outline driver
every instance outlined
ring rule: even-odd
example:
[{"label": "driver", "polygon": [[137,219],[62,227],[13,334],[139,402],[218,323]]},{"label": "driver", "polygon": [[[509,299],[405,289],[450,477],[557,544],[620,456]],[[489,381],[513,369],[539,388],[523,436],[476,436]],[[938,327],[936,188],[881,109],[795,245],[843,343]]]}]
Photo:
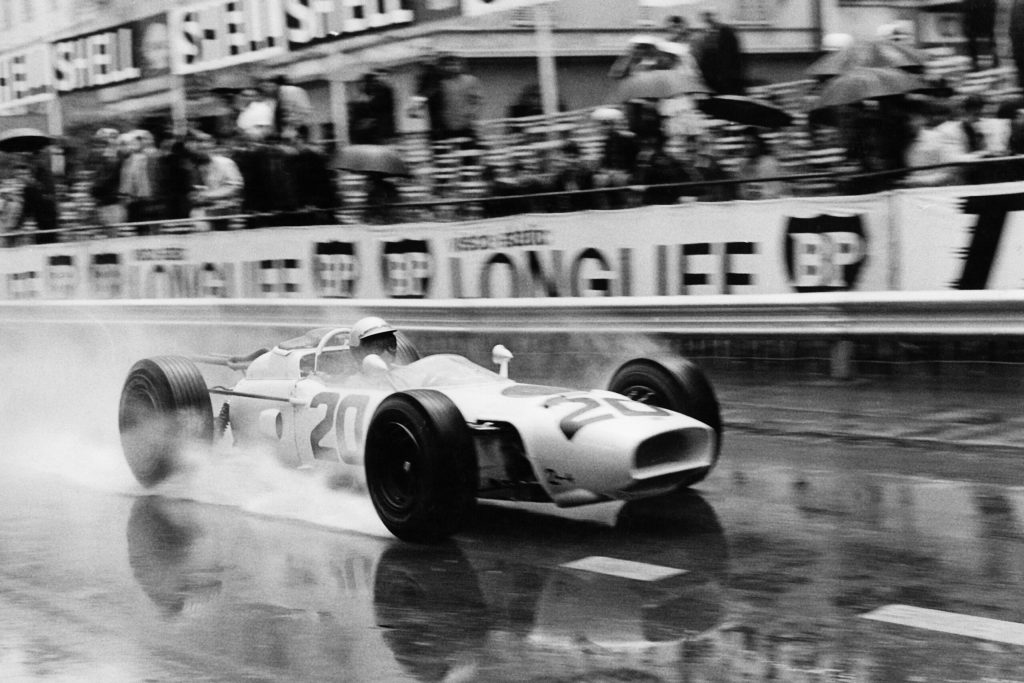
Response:
[{"label": "driver", "polygon": [[387,362],[393,362],[396,356],[398,343],[396,335],[396,329],[380,317],[370,316],[361,319],[354,324],[349,333],[349,347],[356,361],[360,363],[369,355],[376,354],[382,357]]}]

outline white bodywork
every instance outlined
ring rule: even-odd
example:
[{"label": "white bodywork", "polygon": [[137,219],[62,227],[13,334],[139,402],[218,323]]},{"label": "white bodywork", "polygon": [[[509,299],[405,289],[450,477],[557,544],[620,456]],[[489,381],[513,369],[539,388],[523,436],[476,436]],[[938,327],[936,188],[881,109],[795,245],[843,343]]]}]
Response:
[{"label": "white bodywork", "polygon": [[455,355],[432,355],[407,365],[382,369],[376,356],[358,369],[345,346],[328,347],[329,333],[314,346],[273,349],[254,360],[233,390],[217,392],[228,396],[232,434],[242,444],[253,440],[273,444],[281,460],[295,467],[309,467],[320,462],[361,466],[366,435],[378,404],[393,392],[428,388],[446,394],[459,409],[473,437],[480,471],[480,495],[488,498],[488,490],[510,489],[523,479],[521,460],[528,461],[533,478],[551,500],[563,507],[607,500],[645,497],[671,490],[688,471],[714,465],[716,437],[712,428],[688,416],[637,402],[610,391],[581,391],[518,383]]}]

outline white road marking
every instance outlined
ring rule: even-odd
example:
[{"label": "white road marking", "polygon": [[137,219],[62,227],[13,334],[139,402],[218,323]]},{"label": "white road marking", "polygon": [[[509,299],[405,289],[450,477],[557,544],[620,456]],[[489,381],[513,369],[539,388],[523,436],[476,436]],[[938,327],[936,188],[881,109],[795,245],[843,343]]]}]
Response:
[{"label": "white road marking", "polygon": [[644,581],[655,581],[674,576],[685,574],[686,570],[601,556],[593,556],[560,565],[562,567],[610,575],[633,580]]},{"label": "white road marking", "polygon": [[890,623],[1015,645],[1024,645],[1024,624],[904,605],[888,605],[860,616],[865,618]]}]

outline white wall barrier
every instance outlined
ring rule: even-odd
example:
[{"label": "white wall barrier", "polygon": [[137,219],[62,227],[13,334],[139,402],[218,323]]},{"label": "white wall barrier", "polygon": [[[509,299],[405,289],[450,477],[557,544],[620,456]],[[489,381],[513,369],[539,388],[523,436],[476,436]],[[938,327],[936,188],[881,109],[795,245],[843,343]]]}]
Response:
[{"label": "white wall barrier", "polygon": [[460,223],[276,228],[122,238],[0,249],[0,299],[475,299],[783,294],[820,292],[976,289],[1018,289],[1024,284],[1024,182],[995,185],[935,188],[850,197],[791,198],[759,202],[703,203],[565,214],[534,214]]}]

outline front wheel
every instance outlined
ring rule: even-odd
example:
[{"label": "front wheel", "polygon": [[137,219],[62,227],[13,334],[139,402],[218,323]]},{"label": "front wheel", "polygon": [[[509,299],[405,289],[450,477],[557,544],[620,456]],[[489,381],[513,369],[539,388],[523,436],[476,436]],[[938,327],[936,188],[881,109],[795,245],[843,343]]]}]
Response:
[{"label": "front wheel", "polygon": [[368,429],[365,453],[365,464],[367,485],[372,502],[382,522],[397,537],[410,542],[427,543],[439,542],[456,532],[466,520],[475,502],[478,474],[472,443],[461,412],[446,395],[431,390],[414,390],[388,396],[377,409]]},{"label": "front wheel", "polygon": [[715,436],[714,461],[711,466],[697,469],[684,481],[683,486],[690,486],[704,479],[717,462],[721,446],[722,434],[722,423],[719,404],[711,384],[701,369],[687,358],[664,358],[660,359],[636,359],[623,364],[614,374],[607,389],[639,402],[656,406],[684,414],[706,424],[714,430]]},{"label": "front wheel", "polygon": [[204,378],[196,365],[186,358],[174,356],[160,356],[138,361],[132,366],[122,390],[119,408],[119,429],[124,454],[134,476],[143,486],[150,487],[162,482],[176,470],[179,448],[188,443],[213,443],[214,424],[211,400]]}]

